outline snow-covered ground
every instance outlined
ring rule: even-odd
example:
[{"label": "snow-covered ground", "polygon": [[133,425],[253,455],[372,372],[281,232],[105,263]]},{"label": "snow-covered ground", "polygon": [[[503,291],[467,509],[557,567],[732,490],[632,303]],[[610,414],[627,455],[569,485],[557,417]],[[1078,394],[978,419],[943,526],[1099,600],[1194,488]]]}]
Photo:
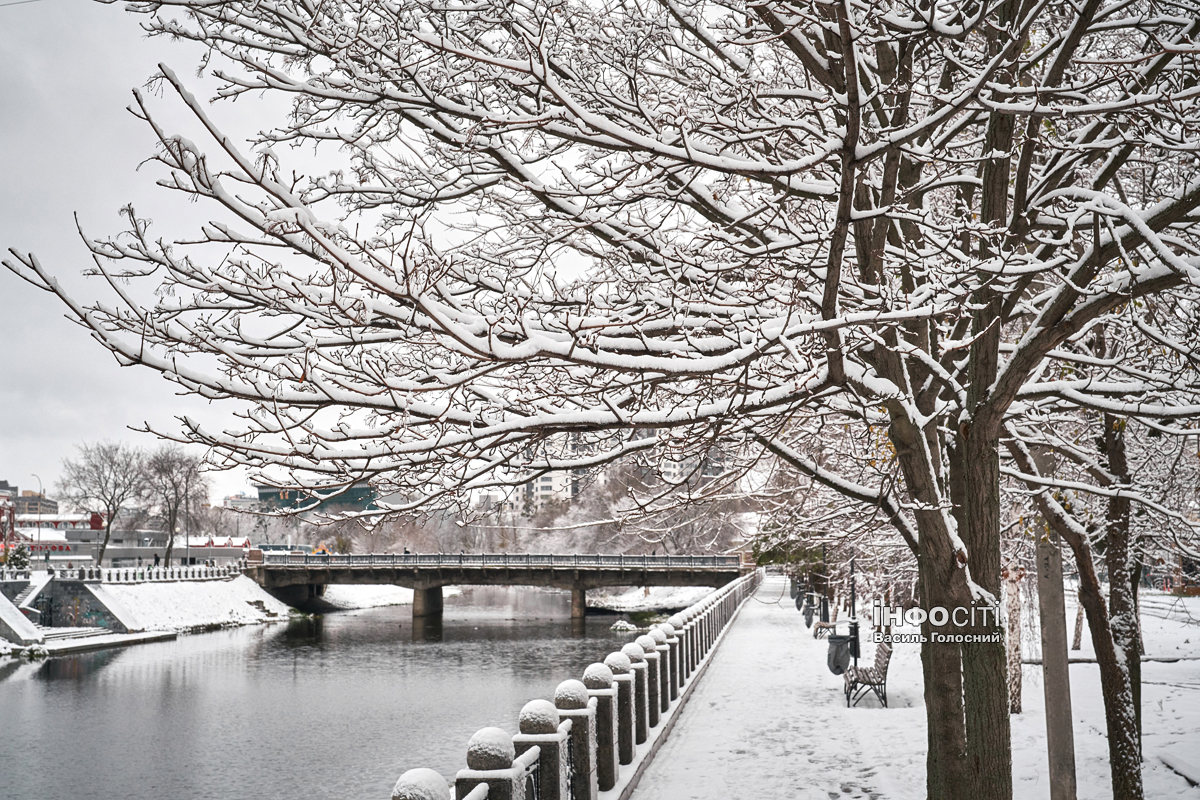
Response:
[{"label": "snow-covered ground", "polygon": [[591,590],[587,592],[587,607],[604,609],[624,613],[686,608],[695,603],[713,591],[712,587],[657,587],[616,588]]},{"label": "snow-covered ground", "polygon": [[[781,578],[770,578],[742,610],[671,735],[641,781],[633,800],[725,800],[729,798],[885,798],[889,800],[924,799],[926,725],[918,644],[897,644],[888,673],[889,708],[881,708],[872,695],[852,710],[845,707],[842,677],[831,675],[825,664],[827,641],[812,639]],[[1149,798],[1200,798],[1200,791],[1162,763],[1157,753],[1166,751],[1195,764],[1200,747],[1200,660],[1171,663],[1147,662],[1144,667],[1145,794]],[[1072,664],[1071,671],[1079,798],[1111,797],[1102,699],[1095,664]],[[1024,671],[1024,713],[1012,717],[1015,798],[1048,798],[1044,709],[1039,666],[1027,665]],[[1180,620],[1146,619],[1147,655],[1200,656],[1200,628]],[[1200,616],[1200,601],[1192,598],[1182,605],[1194,616]],[[873,658],[873,644],[863,644],[865,658]]]},{"label": "snow-covered ground", "polygon": [[[393,585],[352,585],[330,584],[321,599],[336,608],[346,610],[398,605],[408,605],[412,603],[413,590]],[[449,593],[444,591],[444,596]]]},{"label": "snow-covered ground", "polygon": [[131,615],[138,628],[146,630],[165,630],[181,632],[268,622],[287,618],[291,609],[264,591],[252,580],[243,575],[230,580],[148,582],[131,584],[102,584],[103,600],[119,604],[122,617]]}]

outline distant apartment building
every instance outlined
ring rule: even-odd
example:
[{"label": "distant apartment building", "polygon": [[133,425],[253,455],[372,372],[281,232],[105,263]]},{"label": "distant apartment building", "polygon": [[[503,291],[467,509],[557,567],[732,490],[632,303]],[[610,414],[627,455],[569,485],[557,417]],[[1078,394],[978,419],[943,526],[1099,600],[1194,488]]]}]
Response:
[{"label": "distant apartment building", "polygon": [[539,509],[550,503],[568,501],[574,499],[579,493],[579,476],[573,471],[556,471],[538,477],[525,484],[523,488],[523,502],[532,509]]},{"label": "distant apartment building", "polygon": [[44,494],[28,490],[21,492],[18,486],[10,484],[6,481],[0,481],[0,498],[6,498],[12,501],[15,514],[49,514],[53,515],[58,513],[58,502],[46,498]]},{"label": "distant apartment building", "polygon": [[43,494],[39,494],[27,489],[14,499],[15,510],[18,515],[38,515],[43,514],[54,515],[58,514],[59,507],[57,501],[47,499]]},{"label": "distant apartment building", "polygon": [[299,490],[262,485],[256,485],[257,493],[257,504],[267,509],[296,509],[301,507],[328,513],[366,510],[375,508],[375,501],[378,497],[375,489],[365,482],[359,482],[342,492],[317,492],[315,499],[313,494]]},{"label": "distant apartment building", "polygon": [[262,502],[258,496],[253,496],[249,495],[244,492],[225,497],[222,503],[222,507],[238,510],[255,510],[262,506]]}]

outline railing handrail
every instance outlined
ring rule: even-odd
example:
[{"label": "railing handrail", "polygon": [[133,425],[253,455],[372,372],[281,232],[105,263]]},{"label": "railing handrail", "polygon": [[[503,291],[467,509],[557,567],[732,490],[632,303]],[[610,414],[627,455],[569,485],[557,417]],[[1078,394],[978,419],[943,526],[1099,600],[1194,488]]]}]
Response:
[{"label": "railing handrail", "polygon": [[527,772],[537,763],[540,756],[540,746],[534,745],[516,758],[513,762],[513,767],[522,769]]},{"label": "railing handrail", "polygon": [[490,787],[487,783],[480,783],[465,796],[462,800],[486,800],[488,796]]},{"label": "railing handrail", "polygon": [[738,555],[632,555],[610,554],[499,554],[486,553],[434,554],[403,553],[355,554],[264,553],[261,560],[252,563],[273,567],[337,566],[342,567],[368,567],[379,566],[443,568],[448,567],[477,567],[532,568],[536,567],[650,569],[739,569],[742,561]]},{"label": "railing handrail", "polygon": [[217,566],[190,565],[186,566],[150,565],[122,567],[96,568],[95,567],[77,570],[81,575],[85,572],[84,580],[95,580],[108,583],[131,583],[226,580],[234,578],[241,574],[245,564],[244,558],[233,562]]}]

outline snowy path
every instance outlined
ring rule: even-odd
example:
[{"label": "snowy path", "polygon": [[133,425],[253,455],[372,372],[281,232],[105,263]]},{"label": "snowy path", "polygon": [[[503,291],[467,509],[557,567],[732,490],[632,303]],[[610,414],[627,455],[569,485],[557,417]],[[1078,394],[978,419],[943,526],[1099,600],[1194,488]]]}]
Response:
[{"label": "snowy path", "polygon": [[918,798],[924,796],[924,711],[919,699],[919,662],[914,651],[898,651],[892,665],[893,674],[915,672],[916,682],[904,679],[888,686],[895,709],[881,709],[872,697],[854,709],[845,709],[841,678],[831,675],[825,666],[826,640],[814,640],[787,594],[786,580],[772,577],[745,605],[665,745],[638,785],[633,800],[719,800],[785,797],[794,800],[841,798]]},{"label": "snowy path", "polygon": [[[924,796],[926,729],[918,644],[897,645],[889,668],[888,691],[892,708],[884,709],[870,696],[854,709],[845,708],[841,677],[831,675],[825,665],[827,641],[813,639],[787,593],[786,580],[771,577],[742,609],[670,736],[640,782],[632,800],[824,800],[862,798],[922,800]],[[1161,757],[1195,763],[1200,749],[1200,660],[1183,660],[1176,663],[1149,663],[1144,666],[1144,774],[1146,797],[1200,799],[1200,791],[1165,765]],[[1101,694],[1095,664],[1075,664],[1071,671],[1080,798],[1111,797]],[[1024,713],[1012,717],[1014,796],[1022,800],[1048,798],[1044,710],[1040,666],[1024,667]],[[1184,601],[1191,614],[1171,621],[1148,617],[1143,620],[1148,656],[1200,657],[1200,630],[1190,621],[1200,617],[1200,597]],[[863,657],[870,664],[874,645],[863,642]],[[1083,656],[1091,650],[1085,634]]]}]

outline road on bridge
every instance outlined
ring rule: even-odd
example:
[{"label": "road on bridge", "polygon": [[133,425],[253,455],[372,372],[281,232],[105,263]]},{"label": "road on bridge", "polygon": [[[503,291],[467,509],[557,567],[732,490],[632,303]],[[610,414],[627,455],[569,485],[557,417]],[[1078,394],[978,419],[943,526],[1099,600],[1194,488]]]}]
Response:
[{"label": "road on bridge", "polygon": [[285,553],[268,553],[252,550],[246,572],[268,591],[290,605],[299,606],[320,596],[328,584],[392,584],[414,589],[413,617],[438,616],[442,610],[442,587],[457,585],[522,585],[560,588],[572,592],[572,618],[582,618],[586,611],[586,589],[613,586],[723,586],[748,569],[739,556],[556,554],[390,554],[340,555]]}]

